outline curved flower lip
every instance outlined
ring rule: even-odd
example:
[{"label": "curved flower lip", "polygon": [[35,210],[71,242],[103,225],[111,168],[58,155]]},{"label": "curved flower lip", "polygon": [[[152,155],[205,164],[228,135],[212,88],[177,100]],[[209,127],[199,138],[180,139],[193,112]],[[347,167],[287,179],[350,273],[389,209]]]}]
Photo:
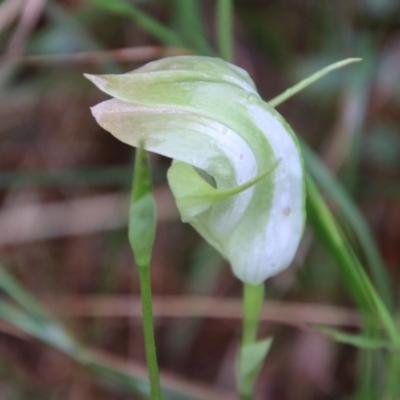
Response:
[{"label": "curved flower lip", "polygon": [[[212,245],[231,263],[235,275],[245,282],[256,285],[287,267],[293,259],[301,237],[305,221],[304,204],[303,169],[301,155],[294,133],[280,115],[260,98],[251,79],[245,71],[221,60],[207,57],[183,56],[163,59],[146,65],[128,74],[118,75],[87,76],[97,87],[116,98],[104,102],[92,108],[93,115],[100,125],[122,141],[136,147],[143,141],[146,149],[172,158],[174,162],[168,174],[168,178],[182,216]],[[254,184],[239,192],[225,197],[220,194],[226,191],[253,180]],[[216,188],[209,186],[191,166],[203,171],[215,182]],[[266,175],[260,180],[254,179],[262,174]]]}]

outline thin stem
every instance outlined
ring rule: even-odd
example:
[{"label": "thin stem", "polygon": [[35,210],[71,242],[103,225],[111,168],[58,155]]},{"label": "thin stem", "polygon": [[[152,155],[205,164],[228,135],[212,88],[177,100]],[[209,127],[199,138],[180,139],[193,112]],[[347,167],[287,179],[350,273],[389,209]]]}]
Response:
[{"label": "thin stem", "polygon": [[145,267],[139,267],[140,286],[143,318],[143,329],[144,333],[146,357],[150,383],[151,395],[151,400],[161,400],[161,392],[157,359],[155,342],[153,318],[151,285],[150,272],[150,266]]},{"label": "thin stem", "polygon": [[340,68],[348,64],[361,61],[361,58],[349,58],[336,63],[330,65],[322,69],[303,80],[294,86],[288,89],[281,94],[276,97],[272,99],[268,102],[272,107],[276,107],[288,99],[316,81],[320,79],[327,74],[333,70]]},{"label": "thin stem", "polygon": [[217,20],[218,42],[218,50],[221,57],[226,61],[231,62],[233,59],[233,0],[217,0]]},{"label": "thin stem", "polygon": [[264,283],[257,286],[250,285],[245,283],[243,287],[243,317],[241,349],[241,356],[239,360],[239,371],[238,382],[239,392],[241,400],[251,400],[253,396],[253,384],[251,386],[242,372],[247,370],[243,356],[246,346],[256,343],[259,319],[262,307],[264,296]]},{"label": "thin stem", "polygon": [[242,344],[248,344],[256,342],[258,327],[258,323],[262,307],[264,296],[264,283],[257,286],[250,285],[248,284],[244,284],[243,291],[243,329]]},{"label": "thin stem", "polygon": [[154,332],[150,270],[151,257],[156,228],[156,209],[154,199],[152,193],[152,183],[148,156],[141,143],[136,153],[133,184],[132,186],[131,203],[129,219],[129,239],[139,272],[141,296],[146,357],[149,376],[151,395],[151,400],[161,400],[161,393],[159,375],[156,352]]}]

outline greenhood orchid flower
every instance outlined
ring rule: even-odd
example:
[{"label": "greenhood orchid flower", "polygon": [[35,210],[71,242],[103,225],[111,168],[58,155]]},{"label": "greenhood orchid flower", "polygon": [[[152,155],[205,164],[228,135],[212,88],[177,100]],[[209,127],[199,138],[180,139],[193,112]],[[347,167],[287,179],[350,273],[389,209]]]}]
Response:
[{"label": "greenhood orchid flower", "polygon": [[85,75],[101,90],[114,97],[93,107],[92,112],[98,123],[120,140],[134,147],[143,145],[146,150],[172,158],[173,162],[168,173],[168,180],[184,222],[188,222],[231,263],[235,275],[245,283],[257,285],[286,268],[292,261],[302,235],[305,217],[304,206],[305,200],[302,159],[295,135],[283,118],[258,95],[254,83],[245,71],[220,59],[195,56],[182,56],[158,60],[123,75]]}]

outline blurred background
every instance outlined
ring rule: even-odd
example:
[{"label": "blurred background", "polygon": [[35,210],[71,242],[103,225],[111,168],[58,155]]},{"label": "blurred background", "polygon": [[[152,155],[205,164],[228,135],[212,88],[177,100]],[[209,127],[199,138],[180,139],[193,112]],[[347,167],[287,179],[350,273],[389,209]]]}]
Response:
[{"label": "blurred background", "polygon": [[[72,352],[65,351],[58,337],[49,330],[36,331],[18,310],[0,305],[0,353],[0,399],[18,400],[101,400],[142,398],[145,360],[141,321],[138,279],[127,237],[127,217],[134,151],[97,126],[88,108],[107,98],[83,77],[83,73],[124,73],[161,57],[183,54],[218,55],[217,0],[1,0],[0,9],[0,261],[6,275],[2,284],[2,300],[9,302],[9,296],[28,307],[36,306],[29,293],[64,326],[76,341],[93,350],[98,364],[94,367]],[[381,253],[386,274],[394,306],[399,303],[400,265],[400,3],[396,0],[235,0],[232,19],[233,62],[249,72],[266,101],[326,65],[348,57],[363,57],[363,61],[330,74],[277,108],[298,135],[318,154],[366,219],[360,228],[367,236],[370,228]],[[170,160],[152,154],[151,159],[158,213],[158,228],[152,264],[152,276],[159,362],[168,385],[181,393],[191,393],[199,399],[235,399],[235,353],[240,339],[241,285],[223,259],[201,239],[191,227],[181,222],[165,179]],[[293,267],[266,282],[266,306],[259,335],[276,337],[257,386],[257,399],[279,400],[352,399],[360,384],[358,350],[310,329],[309,324],[336,326],[356,333],[359,322],[357,311],[339,276],[335,262],[307,229]],[[343,204],[328,195],[328,201],[344,230],[351,222]],[[131,393],[126,374],[134,374],[136,395]],[[327,194],[335,189],[325,180]]]}]

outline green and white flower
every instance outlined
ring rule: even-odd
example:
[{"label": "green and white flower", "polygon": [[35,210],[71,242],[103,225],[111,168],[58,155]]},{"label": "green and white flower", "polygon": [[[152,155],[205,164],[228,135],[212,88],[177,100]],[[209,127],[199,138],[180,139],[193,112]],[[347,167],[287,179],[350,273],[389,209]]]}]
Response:
[{"label": "green and white flower", "polygon": [[286,268],[294,258],[303,230],[305,217],[304,206],[305,200],[302,159],[294,133],[282,117],[259,96],[252,80],[245,71],[220,59],[194,56],[183,56],[158,60],[124,75],[85,75],[99,88],[115,98],[93,106],[92,111],[98,123],[123,142],[136,147],[142,144],[146,150],[172,158],[173,163],[168,173],[168,179],[183,220],[189,223],[231,263],[235,275],[246,283],[257,285]]}]

